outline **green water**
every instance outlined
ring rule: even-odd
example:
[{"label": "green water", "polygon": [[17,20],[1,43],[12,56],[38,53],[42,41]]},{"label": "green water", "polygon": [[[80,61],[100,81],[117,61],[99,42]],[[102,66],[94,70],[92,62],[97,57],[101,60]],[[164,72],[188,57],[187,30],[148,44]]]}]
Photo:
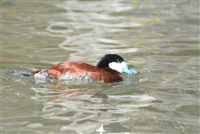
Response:
[{"label": "green water", "polygon": [[[60,1],[50,2],[46,1],[40,2],[1,2],[2,19],[1,28],[2,51],[1,64],[1,120],[2,122],[1,133],[64,133],[97,133],[96,131],[103,123],[106,133],[153,133],[199,133],[199,17],[199,2],[194,0],[190,1],[185,0],[177,2],[173,1],[157,2],[159,1],[135,1],[128,0],[124,1]],[[131,68],[140,71],[140,74],[136,76],[130,76],[124,75],[124,81],[119,83],[58,84],[60,83],[54,83],[36,84],[33,77],[10,77],[5,74],[11,70],[20,70],[33,71],[38,69],[47,68],[61,61],[70,60],[81,61],[95,65],[103,55],[109,53],[115,53],[121,55],[128,63]]]}]

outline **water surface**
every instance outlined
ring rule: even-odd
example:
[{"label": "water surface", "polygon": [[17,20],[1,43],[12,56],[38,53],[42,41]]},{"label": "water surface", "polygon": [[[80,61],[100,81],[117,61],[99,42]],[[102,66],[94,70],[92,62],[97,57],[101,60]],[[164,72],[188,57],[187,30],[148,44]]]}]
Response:
[{"label": "water surface", "polygon": [[[2,56],[1,60],[2,66],[1,70],[2,74],[1,104],[2,114],[2,133],[95,133],[102,123],[107,133],[199,133],[199,9],[199,3],[196,1],[190,1],[184,0],[179,2],[169,1],[162,2],[148,1],[128,1],[71,1],[39,2],[3,2],[1,8],[3,17],[1,30],[2,34]],[[6,72],[13,70],[20,70],[33,71],[38,69],[47,68],[61,61],[70,60],[81,61],[95,65],[103,55],[109,53],[116,53],[122,56],[128,63],[131,68],[140,71],[140,74],[136,76],[130,76],[124,75],[124,81],[119,83],[75,83],[68,84],[52,83],[36,84],[33,77],[12,77],[6,76]]]}]

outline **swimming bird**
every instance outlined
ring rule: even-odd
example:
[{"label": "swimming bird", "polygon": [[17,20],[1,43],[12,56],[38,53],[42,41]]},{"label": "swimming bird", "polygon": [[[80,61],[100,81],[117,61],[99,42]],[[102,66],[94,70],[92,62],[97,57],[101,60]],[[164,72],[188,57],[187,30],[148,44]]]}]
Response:
[{"label": "swimming bird", "polygon": [[139,72],[132,69],[128,66],[122,57],[116,54],[106,54],[105,56],[100,59],[96,66],[88,64],[83,62],[69,61],[65,61],[57,64],[53,66],[48,69],[42,69],[35,71],[31,72],[23,71],[11,71],[7,73],[7,75],[16,76],[34,76],[36,81],[37,80],[41,80],[45,82],[49,81],[52,82],[57,80],[62,81],[70,81],[74,82],[79,81],[83,81],[94,82],[92,81],[101,82],[119,82],[123,80],[123,75],[121,74],[125,73],[135,75],[139,73]]}]

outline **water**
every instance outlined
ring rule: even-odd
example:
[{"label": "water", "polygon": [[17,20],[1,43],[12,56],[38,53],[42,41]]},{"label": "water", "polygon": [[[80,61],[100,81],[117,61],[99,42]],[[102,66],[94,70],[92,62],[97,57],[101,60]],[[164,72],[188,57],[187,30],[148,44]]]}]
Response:
[{"label": "water", "polygon": [[[153,1],[66,1],[44,2],[3,2],[1,8],[3,18],[1,30],[2,36],[1,81],[2,85],[1,92],[1,116],[2,122],[1,133],[97,133],[96,131],[103,124],[107,133],[199,133],[199,9],[199,2],[184,0],[178,2],[174,1],[168,1],[163,2]],[[12,77],[6,76],[6,72],[13,70],[22,70],[31,71],[49,67],[61,61],[70,60],[81,61],[95,65],[103,55],[109,53],[116,53],[122,56],[132,68],[141,72],[136,76],[130,76],[124,75],[124,81],[119,83],[91,83],[67,84],[53,83],[39,84],[35,83],[33,78],[19,77]]]}]

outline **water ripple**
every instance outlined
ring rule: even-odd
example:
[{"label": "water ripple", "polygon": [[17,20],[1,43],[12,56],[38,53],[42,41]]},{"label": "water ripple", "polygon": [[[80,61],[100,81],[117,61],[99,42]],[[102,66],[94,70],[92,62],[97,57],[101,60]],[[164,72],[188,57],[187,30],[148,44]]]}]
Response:
[{"label": "water ripple", "polygon": [[[138,51],[138,49],[134,47],[130,47],[129,44],[122,43],[119,39],[110,39],[104,37],[104,35],[120,32],[126,31],[126,29],[135,28],[143,25],[133,21],[123,16],[116,16],[110,15],[113,13],[120,12],[124,12],[133,9],[133,6],[128,6],[122,3],[109,3],[109,5],[102,4],[101,2],[89,3],[91,2],[85,2],[83,3],[91,7],[88,9],[83,8],[83,6],[79,4],[76,5],[77,2],[66,2],[67,6],[59,4],[57,4],[57,7],[65,9],[68,14],[61,14],[72,22],[49,22],[50,24],[46,29],[49,33],[57,35],[57,34],[66,35],[65,40],[57,46],[60,48],[71,52],[69,59],[73,59],[75,60],[81,57],[86,56],[83,60],[87,59],[88,53],[90,53],[90,55],[94,55],[110,53],[130,53]],[[106,14],[102,14],[101,12],[110,12],[110,14]],[[79,12],[82,12],[81,17]],[[100,6],[102,8],[96,8]],[[119,22],[118,20],[124,20]],[[86,51],[82,51],[83,48]],[[89,11],[92,10],[92,12]]]}]

